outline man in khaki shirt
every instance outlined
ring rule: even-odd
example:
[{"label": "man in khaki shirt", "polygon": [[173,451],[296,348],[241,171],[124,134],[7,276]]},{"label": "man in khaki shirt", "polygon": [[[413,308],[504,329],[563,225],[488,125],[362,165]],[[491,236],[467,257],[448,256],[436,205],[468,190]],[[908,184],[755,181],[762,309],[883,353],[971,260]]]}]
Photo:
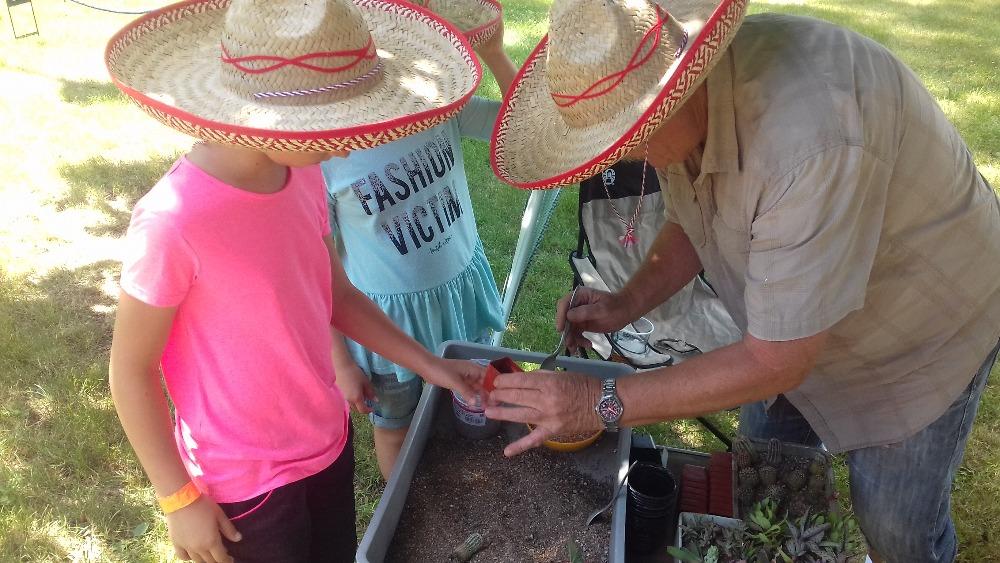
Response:
[{"label": "man in khaki shirt", "polygon": [[[642,267],[622,290],[614,294],[581,289],[567,314],[567,299],[560,301],[559,324],[570,320],[577,345],[584,345],[582,331],[612,332],[666,300],[702,269],[744,334],[743,341],[671,367],[627,378],[617,385],[622,424],[633,425],[697,415],[741,404],[741,432],[828,447],[832,452],[847,452],[855,511],[874,552],[888,561],[912,563],[954,561],[957,544],[950,516],[950,490],[1000,339],[1000,205],[959,135],[917,78],[884,48],[852,32],[818,20],[772,15],[748,17],[703,84],[629,158],[649,160],[667,187],[667,220]],[[592,405],[601,403],[599,383],[582,377],[540,374],[498,379],[494,401],[522,406],[488,408],[487,416],[530,422],[546,429],[509,446],[508,455],[536,446],[547,434],[586,430],[602,424]]]}]

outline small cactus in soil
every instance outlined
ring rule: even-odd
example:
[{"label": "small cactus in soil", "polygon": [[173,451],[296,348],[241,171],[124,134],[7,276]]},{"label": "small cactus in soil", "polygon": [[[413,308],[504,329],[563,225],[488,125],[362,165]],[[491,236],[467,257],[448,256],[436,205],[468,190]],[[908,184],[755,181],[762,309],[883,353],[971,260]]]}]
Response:
[{"label": "small cactus in soil", "polygon": [[741,505],[748,507],[753,504],[756,496],[755,493],[755,487],[742,487],[737,490],[738,499]]},{"label": "small cactus in soil", "polygon": [[449,556],[448,560],[456,561],[463,563],[472,559],[485,545],[484,537],[478,533],[473,533],[468,536],[464,542],[456,547]]},{"label": "small cactus in soil", "polygon": [[755,464],[754,456],[750,453],[743,451],[733,453],[737,466],[740,469],[753,468]]},{"label": "small cactus in soil", "polygon": [[826,488],[827,480],[825,475],[818,475],[814,474],[809,477],[808,484],[808,490],[814,493],[820,493],[824,492]]},{"label": "small cactus in soil", "polygon": [[776,483],[778,471],[774,466],[768,465],[763,465],[758,470],[760,483],[765,486],[769,486]]},{"label": "small cactus in soil", "polygon": [[753,467],[745,467],[738,472],[739,486],[753,489],[761,481],[757,470]]},{"label": "small cactus in soil", "polygon": [[764,489],[764,497],[775,501],[775,503],[780,505],[785,498],[787,493],[786,488],[783,484],[777,483],[769,486]]},{"label": "small cactus in soil", "polygon": [[815,459],[810,462],[808,468],[810,475],[824,475],[827,471],[827,466],[826,462],[821,459]]},{"label": "small cactus in soil", "polygon": [[792,491],[799,491],[806,485],[808,478],[805,472],[800,469],[793,469],[784,475],[784,481]]},{"label": "small cactus in soil", "polygon": [[781,465],[782,455],[782,445],[779,439],[773,438],[768,441],[767,450],[765,454],[765,462],[769,465],[777,467]]},{"label": "small cactus in soil", "polygon": [[806,514],[812,507],[807,497],[803,494],[797,493],[790,498],[788,505],[788,512],[791,517],[800,517]]},{"label": "small cactus in soil", "polygon": [[733,442],[733,451],[739,468],[752,467],[756,461],[756,451],[753,445],[747,437],[743,436],[738,436]]}]

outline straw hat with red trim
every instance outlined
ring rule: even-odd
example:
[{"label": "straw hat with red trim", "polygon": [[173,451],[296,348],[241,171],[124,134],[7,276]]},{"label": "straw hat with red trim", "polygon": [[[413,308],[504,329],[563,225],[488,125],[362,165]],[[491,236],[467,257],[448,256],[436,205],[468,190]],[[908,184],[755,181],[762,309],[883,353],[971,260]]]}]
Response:
[{"label": "straw hat with red trim", "polygon": [[550,30],[523,65],[502,106],[491,144],[491,163],[498,177],[519,188],[541,189],[576,183],[603,171],[638,146],[696,90],[731,41],[745,15],[747,0],[699,1],[688,0],[555,0],[550,11]]},{"label": "straw hat with red trim", "polygon": [[500,26],[502,18],[502,5],[496,0],[412,0],[413,2],[430,10],[447,20],[458,28],[475,48],[492,38]]},{"label": "straw hat with red trim", "polygon": [[261,149],[296,151],[331,151],[370,148],[434,126],[453,116],[472,95],[483,73],[467,41],[458,30],[424,9],[402,0],[217,0],[191,0],[162,8],[127,25],[112,38],[106,50],[106,63],[114,83],[146,112],[171,127],[201,139]]}]

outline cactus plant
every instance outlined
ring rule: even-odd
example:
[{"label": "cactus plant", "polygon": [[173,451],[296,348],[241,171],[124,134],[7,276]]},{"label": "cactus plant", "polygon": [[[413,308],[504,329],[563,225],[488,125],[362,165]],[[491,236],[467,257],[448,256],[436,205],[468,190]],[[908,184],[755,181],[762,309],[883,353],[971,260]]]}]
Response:
[{"label": "cactus plant", "polygon": [[478,533],[473,533],[468,536],[464,542],[456,547],[449,556],[449,560],[456,561],[460,563],[464,563],[471,560],[485,545],[484,537]]},{"label": "cactus plant", "polygon": [[758,469],[758,472],[760,483],[766,487],[774,484],[777,480],[778,471],[774,466],[764,465]]},{"label": "cactus plant", "polygon": [[827,483],[827,477],[824,475],[820,475],[814,474],[809,477],[808,484],[808,491],[815,493],[821,493],[825,491]]},{"label": "cactus plant", "polygon": [[805,472],[800,469],[793,469],[785,474],[783,480],[792,491],[799,491],[806,485],[808,478]]},{"label": "cactus plant", "polygon": [[776,483],[765,488],[763,492],[765,498],[774,500],[776,504],[780,505],[786,496],[787,490],[784,484]]},{"label": "cactus plant", "polygon": [[792,517],[800,517],[806,514],[811,509],[811,505],[807,496],[802,493],[795,493],[790,499],[788,503],[788,514]]},{"label": "cactus plant", "polygon": [[761,481],[757,470],[753,467],[745,467],[739,471],[738,478],[739,486],[744,487],[753,488]]},{"label": "cactus plant", "polygon": [[751,467],[757,462],[757,453],[751,441],[746,436],[738,436],[733,442],[733,452],[739,468]]},{"label": "cactus plant", "polygon": [[767,450],[764,459],[767,464],[778,468],[781,464],[782,456],[782,445],[779,439],[773,438],[768,441]]},{"label": "cactus plant", "polygon": [[824,475],[827,471],[827,465],[825,461],[820,458],[809,461],[808,472],[812,475]]}]

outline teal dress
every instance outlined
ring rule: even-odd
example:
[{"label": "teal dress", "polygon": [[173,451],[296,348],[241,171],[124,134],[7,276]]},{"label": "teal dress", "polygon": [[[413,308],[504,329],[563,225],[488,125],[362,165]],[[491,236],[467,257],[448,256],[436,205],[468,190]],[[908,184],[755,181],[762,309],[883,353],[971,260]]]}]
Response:
[{"label": "teal dress", "polygon": [[[373,149],[352,152],[346,159],[334,158],[322,164],[331,210],[331,223],[342,250],[342,260],[349,279],[387,314],[398,326],[434,353],[444,340],[484,341],[492,330],[503,329],[503,314],[497,286],[479,239],[465,172],[461,138],[465,136],[488,140],[499,108],[499,103],[474,97],[458,116],[434,128]],[[360,368],[370,375],[395,374],[400,383],[413,379],[417,375],[347,339],[347,347]]]}]

